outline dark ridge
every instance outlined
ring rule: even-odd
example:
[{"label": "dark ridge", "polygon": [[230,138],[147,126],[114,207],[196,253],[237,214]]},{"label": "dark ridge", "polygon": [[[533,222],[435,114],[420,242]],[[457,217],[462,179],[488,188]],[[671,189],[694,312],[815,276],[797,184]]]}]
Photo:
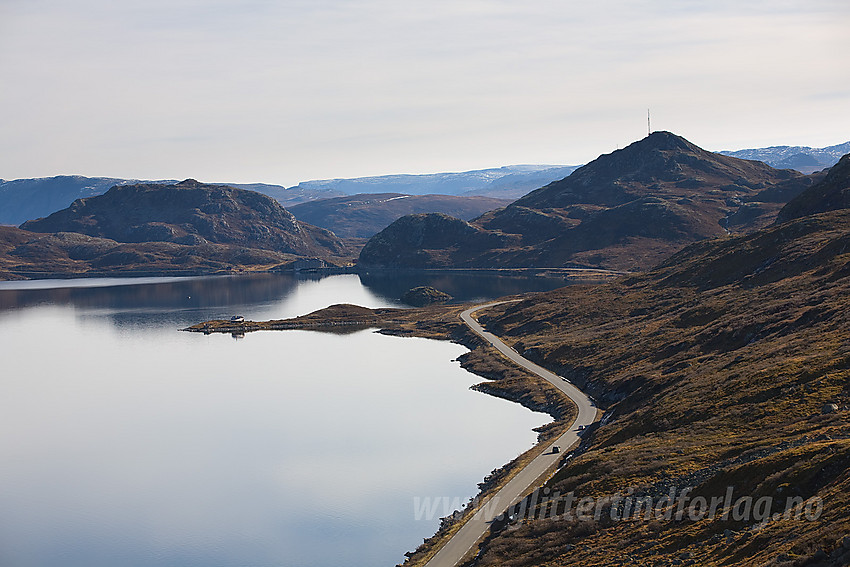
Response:
[{"label": "dark ridge", "polygon": [[785,222],[805,216],[835,210],[850,208],[850,153],[841,158],[837,164],[830,169],[824,179],[803,192],[789,202],[779,213],[777,222]]}]

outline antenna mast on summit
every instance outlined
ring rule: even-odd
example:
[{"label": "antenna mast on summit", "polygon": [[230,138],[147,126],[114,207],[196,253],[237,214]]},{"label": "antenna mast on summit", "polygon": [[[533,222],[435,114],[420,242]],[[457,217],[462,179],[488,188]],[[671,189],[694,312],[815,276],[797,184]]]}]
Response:
[{"label": "antenna mast on summit", "polygon": [[647,109],[647,119],[648,135],[652,134],[651,133],[650,111],[650,110],[651,109]]}]

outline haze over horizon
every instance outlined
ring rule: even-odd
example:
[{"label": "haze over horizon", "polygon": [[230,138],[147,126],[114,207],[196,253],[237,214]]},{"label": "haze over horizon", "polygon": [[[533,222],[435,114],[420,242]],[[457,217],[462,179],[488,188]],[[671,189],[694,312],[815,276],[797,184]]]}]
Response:
[{"label": "haze over horizon", "polygon": [[404,173],[459,171],[522,163],[580,164],[646,136],[646,108],[652,109],[652,130],[670,130],[710,150],[730,150],[778,145],[830,146],[850,140],[850,72],[843,60],[849,49],[850,4],[829,0],[737,3],[726,0],[706,4],[668,0],[646,4],[617,0],[581,5],[545,0],[521,5],[503,0],[362,1],[172,0],[122,1],[0,0],[0,177],[6,179],[71,174],[152,179],[189,178],[225,182],[264,182],[290,186],[307,180]]}]

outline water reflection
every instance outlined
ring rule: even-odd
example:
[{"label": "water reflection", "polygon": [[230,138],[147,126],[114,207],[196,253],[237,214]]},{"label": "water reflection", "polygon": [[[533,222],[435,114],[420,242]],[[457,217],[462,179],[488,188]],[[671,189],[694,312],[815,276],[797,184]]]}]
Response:
[{"label": "water reflection", "polygon": [[0,289],[0,309],[15,309],[42,304],[72,305],[79,308],[91,308],[127,310],[172,310],[199,309],[224,306],[235,307],[273,301],[286,296],[296,287],[298,280],[294,274],[260,274],[249,276],[226,276],[202,278],[189,278],[176,280],[149,278],[146,282],[132,283],[131,279],[121,285],[115,285],[114,280],[72,280],[75,285],[90,283],[86,286],[38,289],[27,289],[38,281],[20,283],[23,289]]},{"label": "water reflection", "polygon": [[19,309],[44,304],[71,305],[77,308],[144,311],[165,311],[200,310],[223,307],[233,308],[278,302],[293,293],[299,285],[326,280],[349,280],[355,277],[372,294],[391,304],[400,304],[400,297],[411,288],[424,285],[432,286],[453,296],[455,303],[489,299],[526,292],[551,290],[569,284],[565,279],[554,277],[521,277],[494,275],[436,273],[422,272],[398,273],[373,272],[356,275],[323,276],[315,274],[264,274],[191,278],[145,278],[137,284],[131,277],[119,284],[117,278],[68,280],[69,287],[61,287],[62,283],[52,280],[42,288],[37,280],[22,282],[0,282],[0,310]]},{"label": "water reflection", "polygon": [[362,284],[378,295],[389,298],[398,299],[409,289],[419,286],[428,285],[453,296],[452,303],[483,301],[505,296],[529,292],[548,291],[568,285],[569,281],[558,277],[524,277],[487,274],[460,273],[414,272],[393,273],[387,272],[368,272],[359,275]]},{"label": "water reflection", "polygon": [[0,340],[3,364],[0,389],[0,564],[21,567],[109,567],[129,564],[140,567],[241,566],[369,567],[393,565],[435,530],[440,520],[416,521],[412,509],[413,497],[471,497],[482,477],[534,443],[533,427],[547,421],[546,417],[467,389],[477,379],[450,362],[466,350],[448,342],[392,337],[362,331],[339,335],[302,331],[253,333],[245,340],[176,332],[176,326],[216,313],[268,318],[305,313],[332,303],[351,302],[374,307],[397,304],[349,275],[310,280],[286,274],[213,278],[79,289],[0,290]]},{"label": "water reflection", "polygon": [[51,281],[46,289],[32,289],[39,282],[23,282],[18,286],[11,282],[0,288],[0,321],[4,313],[39,306],[52,305],[73,307],[81,318],[107,318],[117,327],[186,326],[205,320],[225,318],[238,314],[257,320],[292,317],[325,307],[336,298],[338,302],[349,302],[371,307],[397,306],[397,302],[378,297],[360,285],[356,275],[337,275],[328,277],[288,274],[256,274],[251,275],[177,279],[173,278],[147,278],[144,284],[133,284],[130,278],[118,285],[111,279],[72,280],[76,287],[56,289]]}]

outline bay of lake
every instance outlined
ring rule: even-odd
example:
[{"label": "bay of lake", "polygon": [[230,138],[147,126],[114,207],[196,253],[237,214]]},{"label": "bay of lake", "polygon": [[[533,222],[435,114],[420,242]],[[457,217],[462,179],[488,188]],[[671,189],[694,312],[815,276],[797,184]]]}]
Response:
[{"label": "bay of lake", "polygon": [[201,321],[238,314],[254,320],[292,317],[340,302],[373,307],[402,306],[396,298],[412,285],[431,284],[467,301],[559,287],[564,281],[465,275],[337,276],[314,278],[267,274],[251,276],[183,279],[167,278],[0,282],[0,565],[8,567],[214,566],[369,567],[394,565],[435,531],[448,510],[438,507],[434,516],[416,519],[416,498],[472,498],[482,477],[532,446],[537,436],[531,429],[549,421],[549,417],[468,389],[481,379],[461,369],[455,359],[467,349],[451,342],[386,336],[368,330],[342,334],[301,331],[257,332],[236,341],[228,335],[183,334],[178,329]]}]

